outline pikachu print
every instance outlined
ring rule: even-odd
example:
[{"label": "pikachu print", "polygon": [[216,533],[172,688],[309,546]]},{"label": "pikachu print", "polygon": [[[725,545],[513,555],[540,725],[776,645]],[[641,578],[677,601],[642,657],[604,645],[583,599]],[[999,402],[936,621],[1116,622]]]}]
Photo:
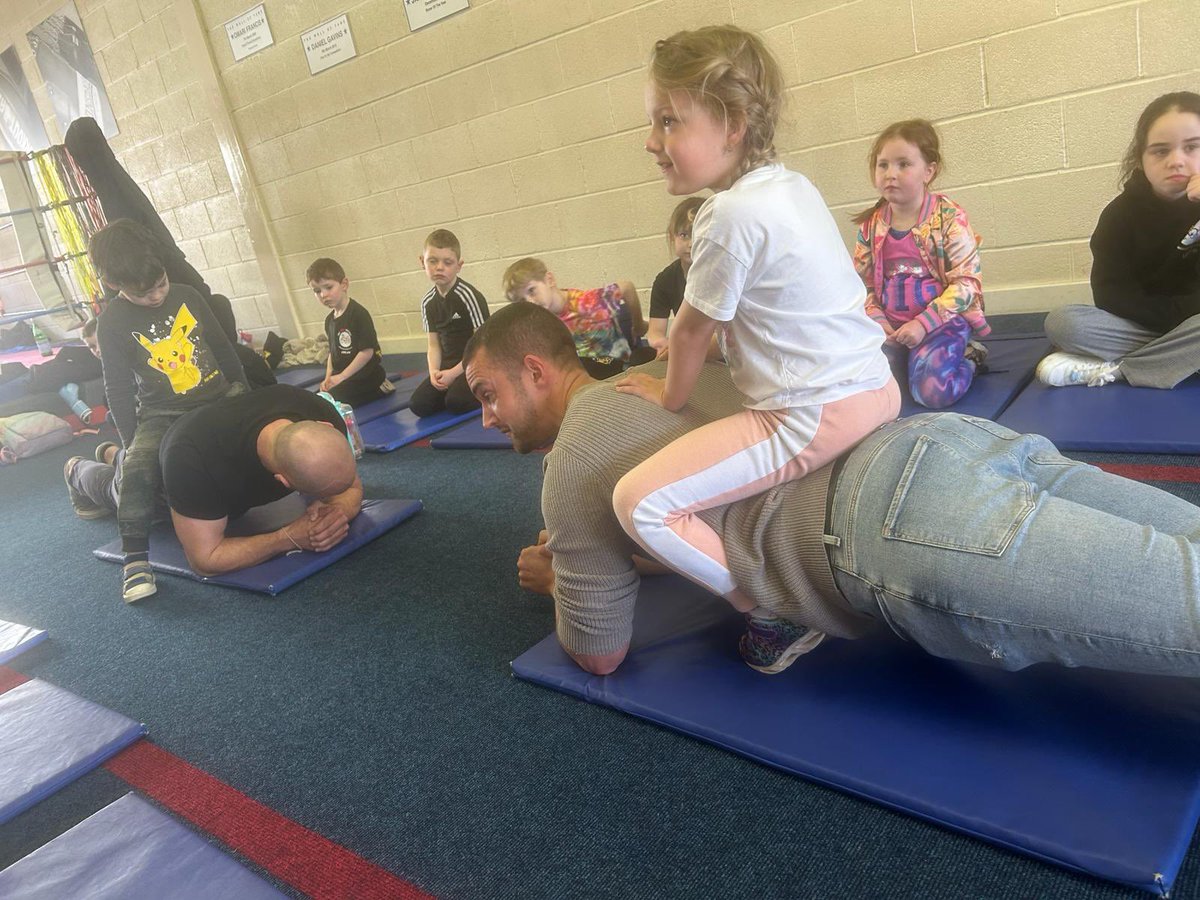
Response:
[{"label": "pikachu print", "polygon": [[195,346],[188,336],[194,332],[197,322],[187,305],[183,304],[176,315],[169,336],[153,342],[137,331],[133,335],[149,354],[149,366],[167,375],[172,389],[176,395],[186,394],[201,382],[201,372],[195,361]]}]

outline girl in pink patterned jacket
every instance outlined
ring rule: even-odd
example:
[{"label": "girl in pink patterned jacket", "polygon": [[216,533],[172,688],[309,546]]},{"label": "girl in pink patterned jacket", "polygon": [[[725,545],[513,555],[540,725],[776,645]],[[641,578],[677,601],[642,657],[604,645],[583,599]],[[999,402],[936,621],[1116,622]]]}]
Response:
[{"label": "girl in pink patterned jacket", "polygon": [[877,203],[854,218],[860,226],[854,254],[855,267],[867,287],[867,313],[880,324],[886,336],[885,350],[894,363],[904,361],[911,395],[921,405],[936,409],[951,405],[966,393],[987,351],[971,337],[984,337],[990,330],[983,313],[981,275],[977,240],[963,209],[944,195],[928,190],[942,165],[938,136],[930,122],[917,119],[888,125],[875,141],[869,157],[874,182],[882,197]]}]

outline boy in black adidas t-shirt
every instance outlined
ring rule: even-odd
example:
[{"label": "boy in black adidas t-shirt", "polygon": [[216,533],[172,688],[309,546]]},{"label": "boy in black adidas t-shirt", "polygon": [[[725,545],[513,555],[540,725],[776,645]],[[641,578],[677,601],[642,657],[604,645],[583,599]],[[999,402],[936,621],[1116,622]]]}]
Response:
[{"label": "boy in black adidas t-shirt", "polygon": [[319,387],[339,401],[356,407],[390,393],[395,389],[387,379],[381,360],[381,351],[372,318],[366,309],[350,297],[348,280],[342,266],[333,259],[319,258],[310,265],[306,273],[306,280],[321,303],[332,310],[323,324],[330,348],[325,378]]},{"label": "boy in black adidas t-shirt", "polygon": [[455,413],[464,413],[479,407],[479,403],[468,387],[461,362],[463,350],[472,333],[489,317],[489,309],[482,293],[457,276],[463,266],[460,243],[454,233],[438,228],[426,238],[420,262],[433,285],[421,302],[422,321],[428,336],[427,358],[429,375],[414,392],[411,399],[411,409],[419,418],[445,410]]}]

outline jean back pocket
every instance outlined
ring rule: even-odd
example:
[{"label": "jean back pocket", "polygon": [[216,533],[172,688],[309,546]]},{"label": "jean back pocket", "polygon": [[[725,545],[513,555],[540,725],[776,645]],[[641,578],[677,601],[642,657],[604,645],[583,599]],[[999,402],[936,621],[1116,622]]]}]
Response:
[{"label": "jean back pocket", "polygon": [[970,459],[952,447],[922,434],[911,452],[893,497],[884,523],[883,536],[888,539],[991,556],[1002,556],[1036,505],[1033,486],[1024,481],[1010,480],[995,472],[984,459]]}]

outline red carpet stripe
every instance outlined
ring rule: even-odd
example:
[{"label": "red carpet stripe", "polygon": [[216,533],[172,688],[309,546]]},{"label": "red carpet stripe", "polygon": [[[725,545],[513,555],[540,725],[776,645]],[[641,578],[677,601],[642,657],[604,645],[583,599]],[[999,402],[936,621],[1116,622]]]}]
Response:
[{"label": "red carpet stripe", "polygon": [[0,665],[0,693],[5,692],[29,680],[29,677],[17,671],[6,666]]},{"label": "red carpet stripe", "polygon": [[210,834],[289,885],[314,898],[353,898],[357,900],[377,900],[431,898],[428,894],[348,850],[276,812],[144,739],[111,758],[104,767],[132,786]]},{"label": "red carpet stripe", "polygon": [[[432,900],[432,896],[348,850],[274,811],[144,739],[139,741],[106,762],[105,767],[130,785],[213,836],[287,884],[318,900]],[[0,664],[0,694],[30,680],[28,676]]]},{"label": "red carpet stripe", "polygon": [[1135,480],[1146,481],[1181,482],[1200,482],[1200,466],[1172,466],[1133,464],[1110,464],[1096,463],[1097,467],[1111,473]]}]

